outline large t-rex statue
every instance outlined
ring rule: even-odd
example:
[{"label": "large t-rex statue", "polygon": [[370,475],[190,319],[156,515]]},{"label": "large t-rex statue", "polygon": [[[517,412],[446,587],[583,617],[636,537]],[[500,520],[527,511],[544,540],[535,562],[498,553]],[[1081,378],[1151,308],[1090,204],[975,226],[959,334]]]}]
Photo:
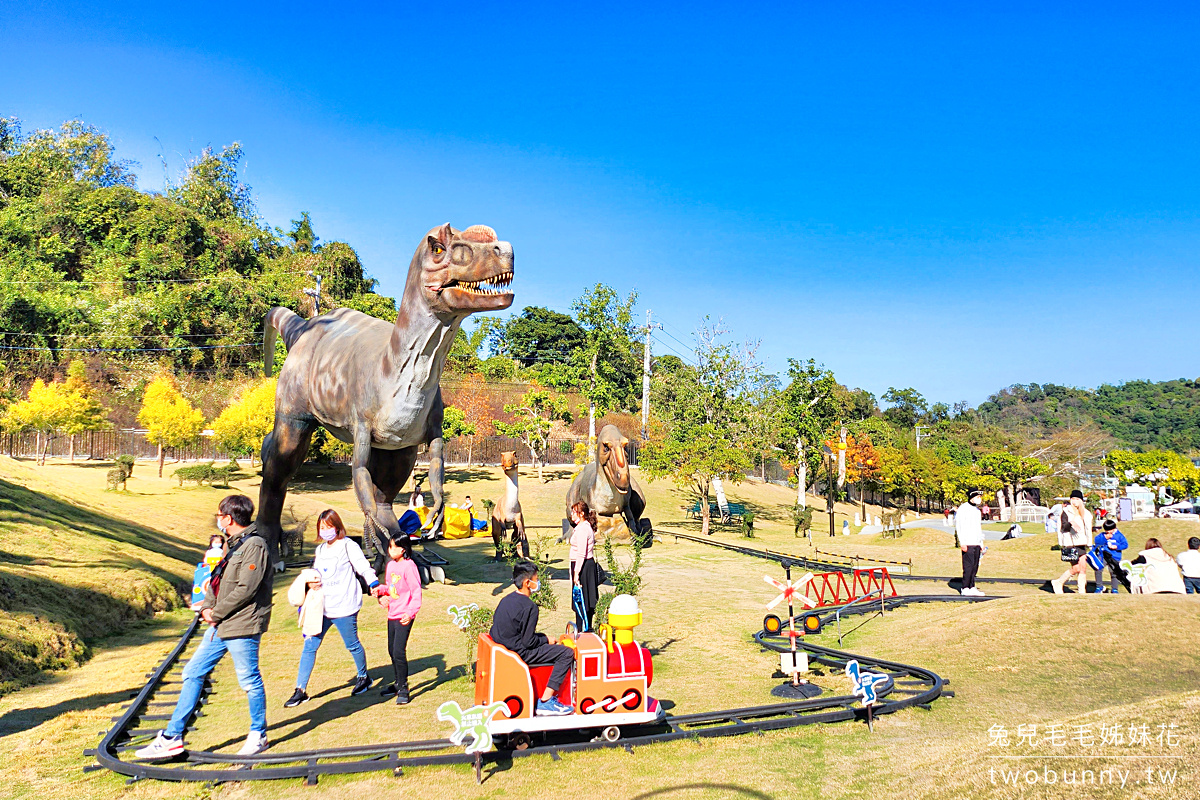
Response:
[{"label": "large t-rex statue", "polygon": [[597,460],[584,466],[571,483],[566,496],[567,517],[573,504],[582,500],[598,515],[598,534],[619,530],[618,522],[623,520],[630,535],[640,538],[644,545],[652,543],[650,521],[642,516],[646,508],[645,492],[630,474],[627,450],[628,440],[615,425],[606,425],[597,436]]},{"label": "large t-rex statue", "polygon": [[500,288],[510,285],[514,272],[513,249],[487,226],[473,226],[459,232],[447,224],[427,232],[411,261],[395,324],[347,308],[338,309],[306,321],[286,308],[274,307],[265,315],[264,362],[270,376],[277,330],[289,350],[277,383],[274,430],[265,440],[257,526],[276,554],[281,532],[280,518],[288,483],[305,458],[313,431],[319,424],[338,439],[354,445],[351,463],[354,491],[367,519],[367,526],[390,538],[401,533],[391,504],[413,469],[419,445],[427,445],[430,463],[428,474],[432,505],[429,518],[436,527],[443,511],[443,404],[439,382],[448,351],[464,318],[473,312],[501,310],[511,306],[514,294]]}]

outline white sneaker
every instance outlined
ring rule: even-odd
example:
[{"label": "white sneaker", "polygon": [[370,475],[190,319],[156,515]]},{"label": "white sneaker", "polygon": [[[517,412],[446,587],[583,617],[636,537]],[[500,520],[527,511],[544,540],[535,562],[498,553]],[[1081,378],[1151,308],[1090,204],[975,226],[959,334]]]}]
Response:
[{"label": "white sneaker", "polygon": [[267,748],[268,744],[267,738],[265,732],[255,732],[251,731],[242,747],[236,754],[240,756],[249,756],[257,754]]},{"label": "white sneaker", "polygon": [[1063,594],[1063,581],[1056,579],[1050,582],[1054,593],[1059,595]]},{"label": "white sneaker", "polygon": [[182,737],[170,738],[166,737],[164,732],[160,732],[150,745],[138,749],[135,753],[135,758],[146,760],[163,760],[175,757],[184,752],[184,746]]},{"label": "white sneaker", "polygon": [[985,597],[986,593],[978,588],[973,586],[972,590],[973,596],[980,597]]}]

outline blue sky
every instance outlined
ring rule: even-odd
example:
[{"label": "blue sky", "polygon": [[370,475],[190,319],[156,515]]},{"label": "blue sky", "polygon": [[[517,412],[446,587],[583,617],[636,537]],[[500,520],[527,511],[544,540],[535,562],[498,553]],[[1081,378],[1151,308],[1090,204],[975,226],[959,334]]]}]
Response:
[{"label": "blue sky", "polygon": [[816,359],[833,368],[841,381],[881,394],[890,386],[914,386],[932,400],[982,402],[993,390],[1016,382],[1097,383],[1200,376],[1196,316],[1200,251],[1199,10],[1184,4],[1093,4],[1087,13],[1048,3],[964,9],[957,4],[461,4],[395,3],[335,13],[327,3],[248,6],[25,2],[0,6],[0,114],[20,116],[27,130],[78,117],[111,133],[121,156],[139,161],[140,186],[157,189],[196,152],[238,140],[246,148],[245,175],[265,219],[278,226],[310,210],[319,236],[353,243],[384,293],[397,294],[413,248],[427,229],[443,222],[492,225],[517,251],[516,307],[534,304],[565,310],[586,285],[599,281],[630,290],[668,326],[657,351],[681,350],[703,315],[721,316],[737,338],[759,340],[768,367],[783,371],[788,357]]}]

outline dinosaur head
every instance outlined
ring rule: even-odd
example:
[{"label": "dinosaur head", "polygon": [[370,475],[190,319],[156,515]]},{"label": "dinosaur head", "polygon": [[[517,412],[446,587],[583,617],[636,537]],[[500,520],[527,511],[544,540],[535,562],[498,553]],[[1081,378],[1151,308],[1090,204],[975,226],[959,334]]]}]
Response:
[{"label": "dinosaur head", "polygon": [[476,312],[501,310],[509,307],[513,301],[514,293],[502,289],[511,283],[514,273],[514,257],[511,243],[499,241],[493,229],[477,224],[459,232],[447,223],[430,231],[417,249],[410,272],[410,283],[417,278],[424,299],[434,313],[464,315]]},{"label": "dinosaur head", "polygon": [[628,439],[624,437],[616,426],[607,424],[600,432],[597,438],[597,460],[610,484],[622,494],[628,492],[630,485],[629,467],[626,448],[628,444]]},{"label": "dinosaur head", "polygon": [[516,472],[518,467],[518,462],[515,451],[501,451],[501,464],[503,471],[507,474],[512,474]]}]

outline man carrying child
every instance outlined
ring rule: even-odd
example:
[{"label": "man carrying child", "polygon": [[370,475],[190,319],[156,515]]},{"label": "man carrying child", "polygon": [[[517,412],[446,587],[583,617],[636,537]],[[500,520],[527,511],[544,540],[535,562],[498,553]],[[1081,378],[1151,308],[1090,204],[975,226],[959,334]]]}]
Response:
[{"label": "man carrying child", "polygon": [[540,585],[537,566],[529,562],[520,562],[513,568],[513,583],[516,590],[502,598],[494,613],[490,635],[493,641],[515,652],[528,666],[553,665],[547,687],[537,701],[535,714],[545,716],[570,715],[573,709],[559,701],[556,696],[564,681],[569,675],[574,663],[574,650],[564,645],[550,643],[547,636],[536,631],[539,615],[538,607],[531,598],[531,594],[537,591]]}]

